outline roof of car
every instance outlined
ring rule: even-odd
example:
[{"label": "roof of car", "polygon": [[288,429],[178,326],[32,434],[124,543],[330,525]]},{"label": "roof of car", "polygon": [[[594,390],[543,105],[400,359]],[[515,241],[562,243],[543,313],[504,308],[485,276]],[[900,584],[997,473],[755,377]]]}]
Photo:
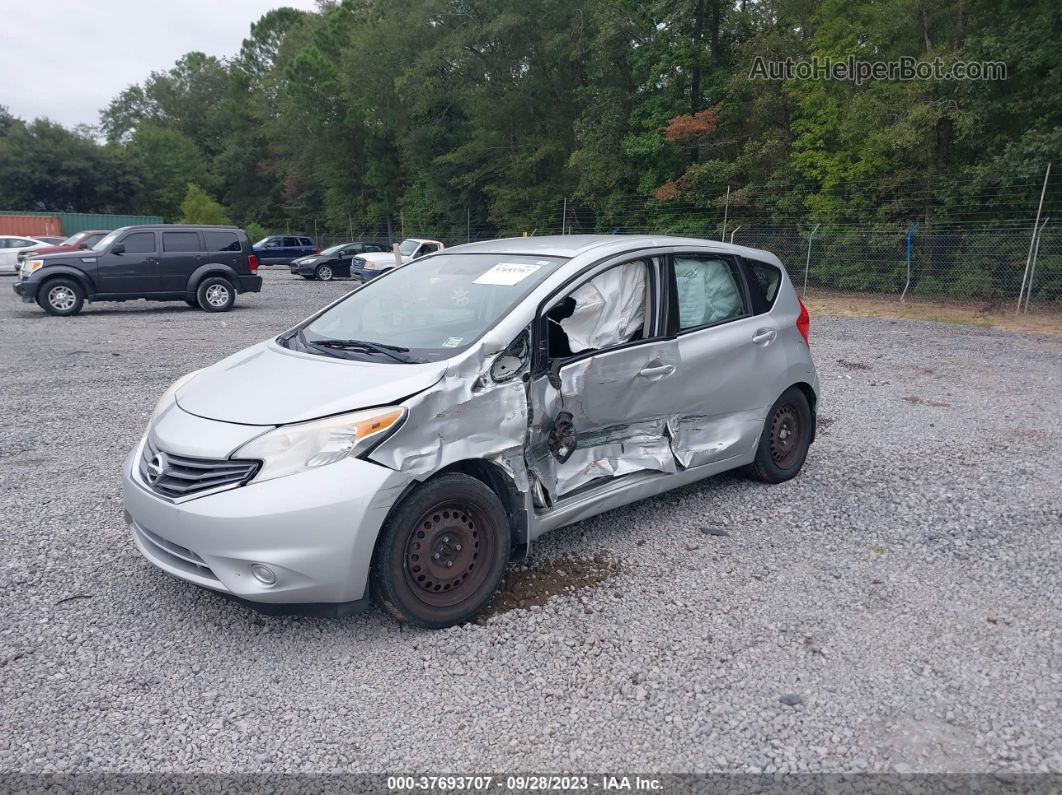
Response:
[{"label": "roof of car", "polygon": [[518,254],[565,257],[572,258],[597,248],[616,247],[632,248],[678,246],[686,245],[707,246],[716,251],[759,258],[776,259],[774,255],[762,250],[710,240],[660,235],[602,235],[568,235],[538,236],[507,238],[464,244],[448,249],[446,253],[464,252]]}]

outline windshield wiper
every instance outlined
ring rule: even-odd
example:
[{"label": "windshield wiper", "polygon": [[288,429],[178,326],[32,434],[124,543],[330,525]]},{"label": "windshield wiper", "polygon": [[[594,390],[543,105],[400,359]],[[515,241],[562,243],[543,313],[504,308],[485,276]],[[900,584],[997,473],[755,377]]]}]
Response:
[{"label": "windshield wiper", "polygon": [[368,341],[348,339],[327,339],[323,340],[310,341],[310,344],[319,347],[332,348],[344,350],[359,350],[378,353],[382,354],[402,363],[420,363],[417,359],[403,355],[408,352],[409,348]]}]

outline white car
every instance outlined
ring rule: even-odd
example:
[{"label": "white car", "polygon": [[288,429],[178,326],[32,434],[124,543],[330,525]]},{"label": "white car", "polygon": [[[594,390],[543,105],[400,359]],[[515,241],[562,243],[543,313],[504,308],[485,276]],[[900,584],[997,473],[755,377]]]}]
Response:
[{"label": "white car", "polygon": [[17,256],[19,252],[55,245],[37,238],[18,236],[0,236],[0,273],[16,274],[18,270],[18,260]]},{"label": "white car", "polygon": [[[362,281],[367,281],[394,267],[398,264],[393,250],[384,252],[366,252],[354,258],[351,265],[351,276]],[[399,247],[401,265],[420,257],[437,252],[446,247],[442,242],[434,240],[410,238],[402,241]]]}]

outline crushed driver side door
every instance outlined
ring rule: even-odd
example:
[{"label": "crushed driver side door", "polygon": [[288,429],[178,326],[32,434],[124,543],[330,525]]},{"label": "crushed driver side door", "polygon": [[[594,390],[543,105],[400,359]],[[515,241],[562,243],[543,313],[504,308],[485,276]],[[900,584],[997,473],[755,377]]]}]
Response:
[{"label": "crushed driver side door", "polygon": [[[543,508],[589,485],[643,470],[676,472],[676,464],[666,431],[670,402],[667,394],[675,388],[679,369],[678,348],[675,340],[660,338],[662,262],[657,258],[626,255],[622,260],[598,266],[545,302],[536,321],[538,344],[530,391],[532,413],[526,457],[529,469],[536,480],[535,497]],[[638,261],[646,263],[645,322],[632,339],[562,357],[550,357],[547,314],[581,286],[611,269]]]}]

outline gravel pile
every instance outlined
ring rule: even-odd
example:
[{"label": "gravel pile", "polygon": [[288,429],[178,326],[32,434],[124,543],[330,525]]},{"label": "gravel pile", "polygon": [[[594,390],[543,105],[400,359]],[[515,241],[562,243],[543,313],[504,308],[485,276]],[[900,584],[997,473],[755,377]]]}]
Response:
[{"label": "gravel pile", "polygon": [[9,295],[0,302],[0,359],[6,420],[0,428],[0,493],[3,541],[0,575],[0,770],[9,771],[711,771],[1062,771],[1062,497],[1061,341],[925,322],[812,318],[812,341],[823,384],[819,438],[799,479],[773,488],[726,475],[560,530],[533,548],[534,593],[510,592],[486,622],[434,633],[402,629],[377,610],[342,620],[268,618],[167,576],[143,561],[125,532],[119,488],[119,463],[138,438],[157,398],[176,377],[280,331],[348,289],[350,284],[309,282],[267,269],[263,294],[241,297],[234,312],[213,316],[175,304],[89,305],[79,318],[55,319]]}]

